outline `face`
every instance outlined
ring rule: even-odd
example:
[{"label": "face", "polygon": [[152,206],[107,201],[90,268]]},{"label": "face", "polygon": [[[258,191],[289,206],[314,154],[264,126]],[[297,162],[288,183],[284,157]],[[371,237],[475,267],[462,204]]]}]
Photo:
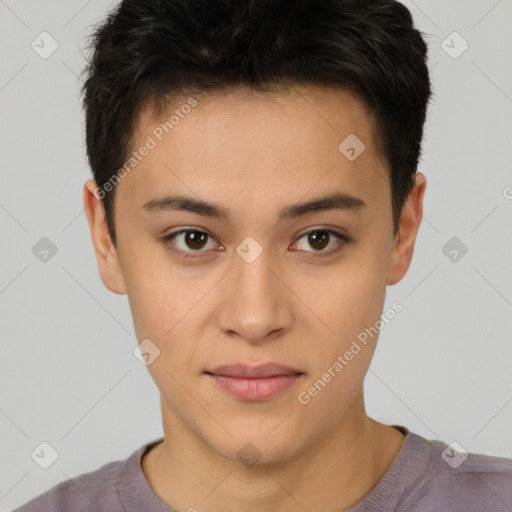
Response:
[{"label": "face", "polygon": [[[199,97],[167,134],[147,110],[138,122],[136,149],[147,143],[149,135],[156,144],[116,186],[115,214],[118,249],[109,244],[101,204],[92,193],[96,185],[90,180],[85,187],[86,208],[103,282],[114,293],[127,293],[138,341],[151,340],[150,358],[161,351],[148,368],[161,393],[164,420],[183,429],[215,452],[235,461],[248,441],[255,445],[264,463],[289,458],[343,426],[354,414],[378,335],[368,336],[364,345],[360,334],[376,324],[383,309],[386,285],[395,283],[407,272],[420,219],[424,180],[421,174],[403,212],[399,237],[393,233],[389,171],[374,142],[372,114],[360,99],[348,91],[306,86],[271,95],[238,88],[222,95]],[[267,378],[235,378],[215,369],[227,365],[255,366],[272,362],[287,368],[269,368]],[[188,100],[184,98],[170,109],[167,119]]]}]

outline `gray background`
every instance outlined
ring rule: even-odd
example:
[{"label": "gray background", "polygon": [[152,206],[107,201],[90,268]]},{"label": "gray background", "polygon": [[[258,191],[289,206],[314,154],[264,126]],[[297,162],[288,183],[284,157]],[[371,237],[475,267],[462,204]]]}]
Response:
[{"label": "gray background", "polygon": [[[1,339],[2,343],[0,413],[1,450],[0,508],[8,511],[60,481],[92,470],[109,461],[125,458],[139,446],[162,435],[158,391],[145,367],[132,355],[136,344],[127,298],[110,293],[100,281],[82,202],[82,183],[90,177],[84,150],[78,74],[84,66],[84,38],[93,23],[100,21],[112,3],[101,0],[46,1],[0,0],[0,16],[2,64],[0,71],[1,153],[0,225],[2,233],[0,276]],[[365,384],[368,413],[380,422],[402,424],[422,436],[458,442],[468,451],[512,457],[512,383],[511,372],[512,288],[511,171],[512,153],[512,4],[511,0],[448,1],[405,1],[429,43],[431,76],[435,92],[426,127],[423,158],[419,168],[428,178],[424,219],[410,272],[402,282],[388,289],[387,307],[398,299],[405,309],[383,331]],[[47,469],[40,468],[30,456],[43,440],[53,445],[60,457]],[[44,60],[30,45],[45,30],[59,43],[56,51]],[[31,250],[43,236],[51,239],[58,252],[42,263]],[[441,250],[452,237],[458,237],[457,261],[453,261],[453,247]],[[459,57],[453,58],[464,47],[453,31],[458,32],[470,46]],[[469,250],[462,256],[461,243]]]}]

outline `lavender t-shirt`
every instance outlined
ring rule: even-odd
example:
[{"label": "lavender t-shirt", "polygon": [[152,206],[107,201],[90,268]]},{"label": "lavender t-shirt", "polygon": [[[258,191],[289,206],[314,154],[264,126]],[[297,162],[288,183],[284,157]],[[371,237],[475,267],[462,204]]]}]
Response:
[{"label": "lavender t-shirt", "polygon": [[[383,512],[387,511],[414,512],[442,511],[447,512],[512,512],[512,459],[456,451],[440,440],[428,440],[401,426],[394,426],[406,435],[403,446],[382,478],[373,489],[354,506],[348,512]],[[145,452],[162,440],[160,439],[144,445],[131,454],[126,460],[107,463],[97,470],[63,482],[17,509],[13,512],[84,512],[88,511],[121,512],[175,512],[157,497],[148,483],[142,471],[140,461]]]}]

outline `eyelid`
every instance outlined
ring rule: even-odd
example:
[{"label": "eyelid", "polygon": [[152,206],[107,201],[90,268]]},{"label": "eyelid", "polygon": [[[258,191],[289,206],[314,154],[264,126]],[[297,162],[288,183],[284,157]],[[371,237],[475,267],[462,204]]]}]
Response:
[{"label": "eyelid", "polygon": [[315,226],[311,228],[307,228],[307,229],[296,236],[295,240],[302,238],[302,237],[311,233],[323,231],[348,240],[349,236],[345,233],[343,229],[339,228],[333,228],[325,226]]}]

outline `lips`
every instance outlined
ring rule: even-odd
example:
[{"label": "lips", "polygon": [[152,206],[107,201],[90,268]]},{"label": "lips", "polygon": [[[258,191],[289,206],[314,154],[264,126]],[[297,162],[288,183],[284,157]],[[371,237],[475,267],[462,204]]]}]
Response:
[{"label": "lips", "polygon": [[210,371],[205,372],[219,388],[238,399],[246,401],[262,401],[267,400],[279,394],[292,386],[296,383],[303,377],[304,373],[288,366],[282,365],[275,363],[269,363],[256,366],[251,366],[239,363],[222,366]]},{"label": "lips", "polygon": [[301,375],[304,373],[290,367],[274,363],[267,363],[256,366],[252,366],[236,363],[238,364],[225,365],[210,371],[206,371],[205,373],[213,375],[238,378],[259,379],[279,376],[282,375]]}]

